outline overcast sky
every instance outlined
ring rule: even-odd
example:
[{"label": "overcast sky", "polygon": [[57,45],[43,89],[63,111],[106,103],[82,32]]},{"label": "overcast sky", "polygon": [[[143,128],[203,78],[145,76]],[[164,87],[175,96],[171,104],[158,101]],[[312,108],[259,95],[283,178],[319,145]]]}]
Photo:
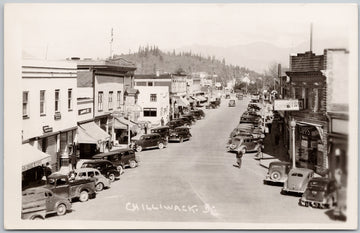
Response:
[{"label": "overcast sky", "polygon": [[309,40],[310,22],[314,24],[314,44],[318,41],[343,41],[345,45],[357,22],[355,16],[357,12],[353,7],[344,5],[329,5],[321,4],[315,5],[301,4],[283,5],[247,4],[166,4],[99,4],[45,5],[33,4],[20,6],[18,12],[22,26],[23,52],[45,59],[46,53],[48,59],[59,59],[74,56],[98,58],[103,58],[109,56],[109,45],[111,28],[114,28],[114,36],[113,49],[115,54],[137,51],[139,45],[154,44],[158,45],[160,49],[170,50],[195,44],[204,45],[221,46],[225,47],[261,41],[271,43],[280,47],[292,47]]}]

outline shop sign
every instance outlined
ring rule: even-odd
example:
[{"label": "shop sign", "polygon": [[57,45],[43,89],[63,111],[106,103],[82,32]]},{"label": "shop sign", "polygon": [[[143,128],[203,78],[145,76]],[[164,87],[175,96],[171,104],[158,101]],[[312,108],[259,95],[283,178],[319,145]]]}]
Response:
[{"label": "shop sign", "polygon": [[60,112],[56,112],[54,115],[54,120],[58,120],[61,119],[61,113]]},{"label": "shop sign", "polygon": [[43,129],[43,133],[48,133],[53,132],[53,128],[48,126],[48,125],[42,127]]},{"label": "shop sign", "polygon": [[291,100],[274,100],[274,110],[277,111],[298,111],[300,109],[299,106],[299,100],[297,99],[293,99]]},{"label": "shop sign", "polygon": [[82,109],[78,110],[78,115],[82,115],[86,114],[91,113],[91,108],[84,108],[86,109]]},{"label": "shop sign", "polygon": [[300,127],[300,131],[299,129],[300,134],[304,135],[309,136],[311,135],[312,127]]}]

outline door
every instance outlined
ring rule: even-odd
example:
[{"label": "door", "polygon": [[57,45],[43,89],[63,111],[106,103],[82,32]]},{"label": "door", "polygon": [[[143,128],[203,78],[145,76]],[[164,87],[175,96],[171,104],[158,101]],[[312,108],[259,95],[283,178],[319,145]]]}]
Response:
[{"label": "door", "polygon": [[55,207],[55,201],[56,201],[52,193],[50,192],[45,192],[44,195],[45,193],[46,203],[46,211],[49,212],[54,211]]},{"label": "door", "polygon": [[56,186],[53,192],[58,195],[65,198],[68,198],[70,194],[69,193],[69,187],[68,183],[67,178],[63,177],[64,178],[58,178],[56,181]]}]

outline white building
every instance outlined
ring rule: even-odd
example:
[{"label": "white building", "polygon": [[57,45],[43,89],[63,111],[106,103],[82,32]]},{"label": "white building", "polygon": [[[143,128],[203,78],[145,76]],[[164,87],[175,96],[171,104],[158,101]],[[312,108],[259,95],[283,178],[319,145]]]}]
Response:
[{"label": "white building", "polygon": [[151,122],[152,127],[161,125],[161,120],[162,118],[165,125],[168,121],[170,112],[169,90],[169,86],[139,86],[135,87],[139,90],[138,103],[142,110],[140,114],[139,121],[147,121]]},{"label": "white building", "polygon": [[[22,66],[22,81],[23,109],[22,138],[23,144],[28,143],[43,152],[50,155],[50,164],[53,171],[59,170],[61,166],[67,166],[69,162],[68,157],[73,152],[72,147],[74,143],[77,126],[77,107],[76,103],[77,93],[77,75],[76,64],[72,64],[64,61],[36,61],[24,60]],[[23,151],[23,156],[27,156],[27,152]],[[30,170],[31,166],[25,165]],[[25,161],[29,161],[28,157]]]}]

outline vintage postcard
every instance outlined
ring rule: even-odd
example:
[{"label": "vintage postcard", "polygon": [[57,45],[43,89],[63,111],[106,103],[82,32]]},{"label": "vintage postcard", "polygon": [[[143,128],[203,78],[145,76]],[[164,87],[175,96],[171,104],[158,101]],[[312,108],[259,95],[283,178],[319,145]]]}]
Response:
[{"label": "vintage postcard", "polygon": [[358,9],[356,4],[169,4],[5,4],[4,50],[4,229],[330,229],[356,229],[358,225],[358,28]]}]

